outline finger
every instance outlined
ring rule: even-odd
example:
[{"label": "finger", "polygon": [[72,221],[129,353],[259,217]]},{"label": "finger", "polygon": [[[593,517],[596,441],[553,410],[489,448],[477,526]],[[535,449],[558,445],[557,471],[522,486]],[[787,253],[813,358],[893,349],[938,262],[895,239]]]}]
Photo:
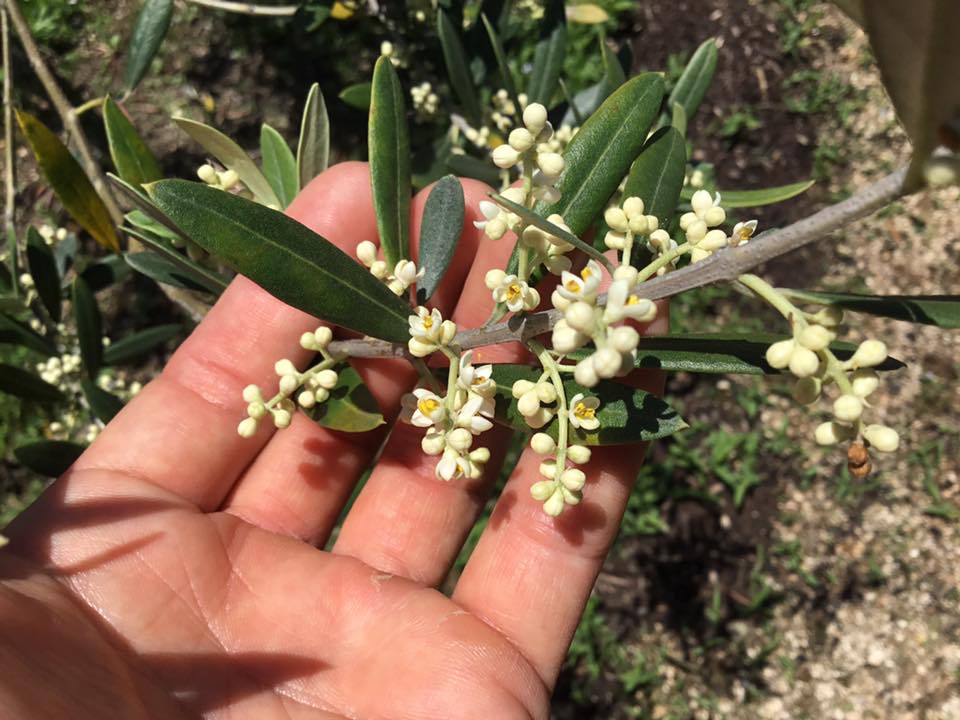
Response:
[{"label": "finger", "polygon": [[[541,503],[530,497],[529,487],[540,478],[538,467],[542,458],[531,451],[525,452],[497,503],[489,523],[466,566],[452,599],[505,634],[532,663],[548,687],[552,687],[604,558],[617,533],[626,504],[647,448],[643,446],[593,448],[591,461],[582,467],[587,477],[583,501],[555,519],[544,514]],[[663,375],[647,373],[629,378],[649,391],[662,391]],[[660,308],[663,315],[647,328],[647,332],[664,332],[667,326],[665,306]]]},{"label": "finger", "polygon": [[[383,439],[384,431],[354,434],[331,431],[298,414],[290,428],[276,435],[241,479],[225,506],[226,510],[268,530],[294,536],[319,545],[324,543],[360,476]],[[465,185],[466,205],[465,228],[447,272],[431,300],[446,315],[454,305],[472,265],[478,242],[478,234],[472,223],[477,217],[475,208],[485,186],[467,181]],[[388,421],[393,421],[401,397],[416,381],[416,374],[407,361],[380,360],[352,361],[376,398]],[[431,188],[426,188],[414,197],[411,208],[411,252],[415,258],[425,202]],[[344,249],[352,255],[361,238],[357,237],[353,247]],[[370,186],[367,180],[365,195],[370,199]]]},{"label": "finger", "polygon": [[[353,556],[382,571],[406,577],[428,585],[437,585],[447,573],[485,502],[500,465],[511,433],[496,426],[476,439],[475,447],[488,447],[492,453],[483,477],[477,480],[457,479],[446,483],[434,475],[438,457],[425,455],[421,447],[424,429],[398,423],[377,464],[347,517],[332,552]],[[494,305],[490,291],[483,282],[489,268],[506,266],[513,244],[508,237],[494,242],[484,237],[463,286],[463,290],[452,317],[463,328],[478,327],[488,319]],[[490,362],[518,362],[525,352],[519,344],[479,348],[474,357],[475,365]],[[474,207],[486,196],[487,186],[470,183],[467,202]]]},{"label": "finger", "polygon": [[[250,383],[267,384],[274,376],[273,366],[278,357],[289,357],[296,363],[304,363],[309,353],[299,348],[295,339],[303,332],[316,327],[316,319],[281,302],[244,277],[236,277],[208,315],[172,357],[165,370],[112,421],[89,450],[75,463],[72,472],[77,477],[87,470],[106,469],[148,481],[173,492],[207,510],[216,508],[240,474],[267,441],[272,431],[264,426],[254,439],[240,438],[235,428],[246,412],[241,390]],[[375,230],[372,210],[364,203],[361,188],[368,181],[359,163],[333,167],[312,183],[304,195],[322,194],[334,186],[343,200],[297,217],[341,245]]]}]

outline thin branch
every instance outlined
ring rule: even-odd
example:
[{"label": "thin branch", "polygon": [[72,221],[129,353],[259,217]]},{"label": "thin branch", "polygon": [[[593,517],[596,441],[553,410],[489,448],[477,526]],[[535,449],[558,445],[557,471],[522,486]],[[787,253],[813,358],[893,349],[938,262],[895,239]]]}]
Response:
[{"label": "thin branch", "polygon": [[[5,6],[0,8],[0,33],[2,33],[2,62],[4,78],[3,92],[4,154],[5,167],[4,176],[4,189],[5,195],[4,218],[5,235],[11,257],[18,252],[16,240],[15,215],[16,190],[15,185],[15,159],[13,129],[12,90],[13,82],[8,18]],[[16,266],[15,261],[11,267]]]},{"label": "thin branch", "polygon": [[262,5],[246,2],[241,2],[230,0],[186,0],[186,2],[201,6],[242,14],[258,16],[288,17],[295,14],[300,7],[297,5],[284,5],[280,6]]},{"label": "thin branch", "polygon": [[44,88],[78,150],[81,162],[87,175],[106,206],[114,222],[118,225],[122,222],[123,216],[113,197],[100,167],[94,158],[88,141],[77,119],[75,109],[66,97],[44,60],[32,36],[28,25],[16,0],[3,0],[15,31],[23,47],[31,66]]},{"label": "thin branch", "polygon": [[[641,284],[637,288],[637,295],[650,299],[660,299],[713,283],[732,281],[752,268],[826,236],[830,233],[874,212],[904,195],[907,168],[903,167],[845,200],[784,228],[763,233],[744,245],[716,252],[713,257]],[[494,326],[463,331],[453,341],[464,349],[528,340],[549,331],[562,316],[560,311],[555,309],[514,318]],[[365,339],[333,342],[330,347],[330,352],[357,357],[392,357],[405,355],[405,347],[384,341]],[[605,302],[605,296],[600,296],[599,303]]]}]

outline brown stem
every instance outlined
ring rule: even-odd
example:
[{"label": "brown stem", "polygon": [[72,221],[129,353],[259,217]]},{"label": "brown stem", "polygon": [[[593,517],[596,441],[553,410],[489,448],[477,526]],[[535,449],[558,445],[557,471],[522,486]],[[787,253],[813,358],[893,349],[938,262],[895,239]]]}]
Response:
[{"label": "brown stem", "polygon": [[[12,97],[12,86],[13,82],[8,18],[5,6],[0,8],[0,33],[2,33],[2,62],[4,77],[3,93],[4,151],[5,170],[4,175],[4,189],[5,195],[4,218],[5,236],[9,246],[8,250],[12,254],[17,253],[15,222],[15,158],[13,132]],[[16,277],[13,282],[16,286]]]}]

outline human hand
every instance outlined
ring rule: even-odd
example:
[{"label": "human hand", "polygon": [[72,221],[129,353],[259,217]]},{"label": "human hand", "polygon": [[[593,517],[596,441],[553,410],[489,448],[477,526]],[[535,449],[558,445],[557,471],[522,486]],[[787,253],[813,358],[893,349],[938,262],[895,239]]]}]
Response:
[{"label": "human hand", "polygon": [[[296,339],[318,323],[239,276],[158,377],[120,413],[76,464],[6,531],[12,545],[0,552],[0,716],[24,718],[190,717],[233,718],[547,718],[549,696],[592,585],[615,534],[644,452],[637,446],[593,449],[584,501],[555,519],[545,515],[528,490],[538,476],[538,456],[524,453],[450,598],[438,591],[490,492],[510,434],[500,427],[486,434],[492,454],[484,480],[444,482],[435,479],[432,459],[421,453],[418,429],[397,424],[330,550],[322,552],[354,487],[379,449],[384,432],[348,435],[328,430],[299,415],[283,433],[263,427],[253,440],[237,436],[236,425],[244,415],[243,386],[269,381],[278,356],[302,364],[309,358]],[[367,166],[349,162],[332,168],[315,180],[288,209],[290,214],[348,252],[376,233]],[[478,326],[488,317],[493,302],[482,280],[488,268],[505,265],[512,243],[490,242],[471,226],[487,187],[464,180],[467,212],[464,234],[434,303],[461,326]],[[405,360],[356,361],[355,365],[386,412],[417,382]],[[477,350],[476,363],[517,361],[524,352],[518,345]],[[427,194],[422,191],[413,201],[413,239]],[[658,374],[635,378],[649,390],[662,389]],[[653,331],[665,330],[665,319],[656,320]]]}]

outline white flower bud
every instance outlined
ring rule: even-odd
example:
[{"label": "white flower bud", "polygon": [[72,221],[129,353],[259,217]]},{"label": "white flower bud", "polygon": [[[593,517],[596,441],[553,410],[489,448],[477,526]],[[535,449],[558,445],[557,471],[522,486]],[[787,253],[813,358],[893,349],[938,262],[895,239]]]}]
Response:
[{"label": "white flower bud", "polygon": [[704,214],[703,219],[708,227],[715,227],[720,225],[725,221],[726,217],[724,209],[718,206],[709,208]]},{"label": "white flower bud", "polygon": [[632,327],[624,325],[612,329],[609,335],[610,345],[618,352],[622,354],[631,352],[637,348],[640,337],[638,331]]},{"label": "white flower bud", "polygon": [[621,265],[615,269],[613,276],[614,281],[626,281],[629,286],[633,286],[636,282],[638,275],[638,270],[630,265]]},{"label": "white flower bud", "polygon": [[882,341],[871,339],[861,343],[849,361],[856,367],[873,367],[881,364],[887,359],[887,347]]},{"label": "white flower bud", "polygon": [[810,350],[816,352],[822,351],[828,347],[833,338],[833,334],[826,328],[820,325],[810,325],[803,330],[798,337],[798,341],[801,345]]},{"label": "white flower bud", "polygon": [[555,388],[551,382],[542,382],[537,384],[535,390],[541,403],[549,404],[555,401],[557,397],[557,393]]},{"label": "white flower bud", "polygon": [[879,385],[879,376],[875,371],[868,369],[859,369],[852,373],[850,377],[852,388],[855,395],[862,398],[866,397],[875,391]]},{"label": "white flower bud", "polygon": [[555,482],[548,480],[543,480],[533,484],[530,489],[531,496],[536,500],[542,502],[548,499],[554,492],[556,488]]},{"label": "white flower bud", "polygon": [[292,414],[288,410],[282,409],[277,409],[273,411],[273,419],[275,427],[279,429],[287,428],[291,424],[292,418]]},{"label": "white flower bud", "polygon": [[281,377],[279,384],[279,392],[287,396],[291,395],[299,386],[300,383],[298,375],[294,374],[289,374]]},{"label": "white flower bud", "polygon": [[198,178],[207,184],[216,184],[218,180],[216,171],[210,164],[204,164],[199,167],[197,171]]},{"label": "white flower bud", "polygon": [[522,153],[528,150],[534,145],[535,139],[533,134],[525,128],[516,128],[510,132],[508,139],[509,145],[515,150]]},{"label": "white flower bud", "polygon": [[546,175],[552,178],[558,177],[563,171],[565,167],[565,162],[561,154],[548,152],[546,153],[538,153],[537,158],[537,164],[540,170]]},{"label": "white flower bud", "polygon": [[484,229],[484,233],[492,240],[499,240],[506,234],[508,227],[505,221],[498,217],[486,222]]},{"label": "white flower bud", "polygon": [[528,287],[523,297],[523,310],[530,311],[539,306],[541,299],[538,291],[534,288]]},{"label": "white flower bud", "polygon": [[900,439],[898,433],[891,428],[877,424],[871,424],[864,429],[863,434],[872,447],[881,452],[893,452],[898,449]]},{"label": "white flower bud", "polygon": [[863,410],[863,404],[861,400],[853,395],[845,394],[837,398],[833,405],[834,416],[839,420],[843,422],[853,422],[859,419]]},{"label": "white flower bud", "polygon": [[540,401],[536,389],[532,389],[519,398],[517,408],[519,413],[526,417],[534,415],[540,408]]},{"label": "white flower bud", "polygon": [[537,433],[532,436],[530,443],[530,446],[533,451],[539,454],[546,455],[553,453],[556,448],[556,444],[553,438],[545,433]]},{"label": "white flower bud", "polygon": [[551,342],[554,350],[561,353],[570,353],[580,348],[588,339],[586,336],[570,327],[565,320],[557,323],[552,331]]},{"label": "white flower bud", "polygon": [[439,432],[429,432],[421,439],[421,447],[424,453],[430,456],[440,455],[444,450],[446,443],[443,433]]},{"label": "white flower bud", "polygon": [[463,452],[469,449],[473,441],[473,437],[469,430],[462,428],[456,428],[446,435],[447,445],[451,447],[459,452]]},{"label": "white flower bud", "polygon": [[604,244],[608,249],[617,250],[624,250],[626,243],[626,237],[623,233],[610,230],[604,236]]},{"label": "white flower bud", "polygon": [[338,378],[338,373],[331,369],[323,369],[315,375],[316,382],[322,389],[330,390],[337,386]]},{"label": "white flower bud", "polygon": [[502,269],[491,269],[486,274],[484,280],[486,287],[492,291],[502,285],[506,274]]},{"label": "white flower bud", "polygon": [[844,316],[843,310],[839,306],[830,305],[825,307],[813,316],[813,321],[829,328],[835,328],[843,322]]},{"label": "white flower bud", "polygon": [[653,215],[647,215],[645,216],[647,227],[647,231],[648,233],[656,231],[659,227],[659,220],[657,216]]},{"label": "white flower bud", "polygon": [[251,417],[248,417],[239,423],[237,431],[240,436],[244,438],[250,438],[257,432],[258,426],[258,421]]},{"label": "white flower bud", "polygon": [[714,204],[713,198],[707,190],[698,190],[693,195],[691,199],[691,206],[694,213],[701,216],[707,212]]},{"label": "white flower bud", "polygon": [[514,166],[519,161],[519,153],[508,144],[503,144],[494,149],[492,156],[493,161],[496,166],[502,169],[508,169]]},{"label": "white flower bud", "polygon": [[306,409],[312,408],[316,403],[316,396],[311,390],[305,390],[298,395],[297,402],[300,406]]},{"label": "white flower bud", "polygon": [[610,347],[599,348],[591,357],[594,369],[598,378],[613,378],[620,370],[622,361],[621,354],[616,350]]},{"label": "white flower bud", "polygon": [[535,388],[535,383],[528,380],[517,380],[512,387],[512,394],[514,398],[519,398]]},{"label": "white flower bud", "polygon": [[688,227],[686,231],[686,240],[692,244],[698,244],[706,235],[708,230],[707,226],[703,221],[697,220]]},{"label": "white flower bud", "polygon": [[817,371],[820,364],[818,356],[812,351],[804,347],[795,347],[791,355],[789,363],[789,368],[792,373],[798,377],[802,378],[814,375]]},{"label": "white flower bud", "polygon": [[376,260],[370,267],[370,273],[379,280],[383,280],[388,275],[388,267],[385,261],[381,260]]},{"label": "white flower bud", "polygon": [[257,401],[262,401],[262,393],[259,387],[253,383],[244,388],[242,394],[243,400],[249,403]]},{"label": "white flower bud", "polygon": [[440,342],[443,345],[447,345],[455,338],[457,331],[457,326],[452,320],[445,320],[441,323]]},{"label": "white flower bud", "polygon": [[794,339],[787,339],[775,343],[768,347],[765,357],[768,364],[775,369],[783,369],[788,366],[796,345]]},{"label": "white flower bud", "polygon": [[574,372],[574,378],[577,383],[586,387],[592,387],[596,385],[598,381],[598,376],[593,363],[592,356],[579,362],[576,366]]},{"label": "white flower bud", "polygon": [[377,247],[372,241],[366,240],[358,244],[356,250],[357,258],[369,269],[377,259]]},{"label": "white flower bud", "polygon": [[556,288],[551,295],[551,302],[554,307],[564,312],[568,306],[573,302],[561,294]]},{"label": "white flower bud", "polygon": [[845,439],[849,436],[849,430],[835,422],[829,421],[817,426],[814,434],[816,442],[820,445],[833,445]]},{"label": "white flower bud", "polygon": [[649,227],[646,216],[640,215],[629,218],[629,230],[636,235],[647,235],[651,230]]},{"label": "white flower bud", "polygon": [[590,461],[592,453],[588,447],[581,445],[571,445],[567,450],[567,457],[573,462],[577,464],[584,464]]},{"label": "white flower bud", "polygon": [[318,348],[313,332],[306,332],[301,335],[300,340],[300,344],[302,348],[309,350],[317,350]]},{"label": "white flower bud", "polygon": [[274,367],[276,374],[281,377],[287,375],[296,374],[297,372],[296,368],[291,360],[285,358],[277,361]]},{"label": "white flower bud", "polygon": [[537,135],[544,128],[547,121],[547,110],[541,103],[531,103],[523,110],[523,122],[526,127],[533,135]]},{"label": "white flower bud", "polygon": [[550,516],[555,517],[559,516],[563,511],[565,504],[564,496],[559,486],[544,503],[543,508],[545,513]]},{"label": "white flower bud", "polygon": [[329,390],[322,388],[314,390],[314,394],[316,402],[319,403],[325,402],[330,396]]},{"label": "white flower bud", "polygon": [[239,181],[239,177],[236,171],[231,169],[219,174],[220,183],[224,189],[232,189]]},{"label": "white flower bud", "polygon": [[247,415],[256,420],[261,420],[268,412],[266,405],[261,401],[257,400],[248,404],[247,409]]},{"label": "white flower bud", "polygon": [[586,478],[584,472],[575,468],[569,468],[564,470],[560,477],[560,481],[563,486],[572,491],[580,491],[584,487]]},{"label": "white flower bud", "polygon": [[538,471],[544,478],[553,479],[556,477],[556,469],[557,467],[555,458],[549,458],[541,462],[538,467]]},{"label": "white flower bud", "polygon": [[813,377],[804,377],[797,380],[793,389],[793,397],[798,404],[809,405],[816,401],[820,395],[822,383],[820,379]]},{"label": "white flower bud", "polygon": [[629,221],[625,212],[621,208],[615,207],[608,207],[604,214],[604,219],[608,226],[615,231],[621,233],[627,232],[629,225]]},{"label": "white flower bud", "polygon": [[581,301],[576,301],[565,310],[564,315],[568,325],[575,330],[591,336],[595,326],[594,308],[588,303]]},{"label": "white flower bud", "polygon": [[[473,464],[483,464],[489,461],[491,454],[489,448],[481,447],[470,452],[468,457]],[[474,476],[479,478],[479,475]]]},{"label": "white flower bud", "polygon": [[727,246],[728,242],[727,236],[725,232],[721,230],[709,230],[698,244],[698,248],[705,251],[712,252],[718,250]]},{"label": "white flower bud", "polygon": [[640,197],[632,196],[625,199],[622,204],[623,212],[630,218],[643,215],[645,208],[643,200]]},{"label": "white flower bud", "polygon": [[333,334],[331,328],[324,326],[320,326],[314,332],[315,341],[319,348],[326,348],[332,340]]}]

